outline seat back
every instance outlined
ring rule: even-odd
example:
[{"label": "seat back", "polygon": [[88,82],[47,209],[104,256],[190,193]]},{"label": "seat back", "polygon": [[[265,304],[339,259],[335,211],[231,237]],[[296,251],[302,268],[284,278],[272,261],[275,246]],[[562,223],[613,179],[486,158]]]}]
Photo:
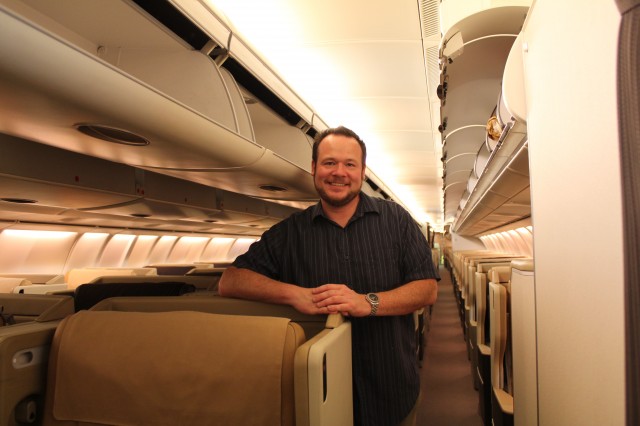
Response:
[{"label": "seat back", "polygon": [[28,286],[32,285],[31,281],[22,278],[18,278],[0,277],[0,293],[12,293],[16,287],[21,286]]},{"label": "seat back", "polygon": [[158,275],[186,275],[187,273],[195,268],[200,268],[204,269],[209,268],[213,268],[213,263],[188,263],[184,264],[154,264],[145,266],[145,268],[155,268]]},{"label": "seat back", "polygon": [[133,283],[152,282],[156,283],[163,282],[180,282],[194,285],[197,291],[217,291],[217,285],[220,277],[210,276],[186,275],[147,275],[145,276],[105,276],[99,277],[90,282],[90,284],[97,283],[101,283],[105,284],[110,283]]},{"label": "seat back", "polygon": [[125,275],[125,276],[148,275],[157,275],[157,272],[155,268],[81,268],[77,269],[73,269],[67,272],[65,278],[69,290],[73,290],[82,284],[88,283],[99,277],[104,276]]},{"label": "seat back", "polygon": [[301,327],[285,318],[227,315],[183,311],[157,312],[82,311],[67,318],[59,326],[52,343],[47,384],[44,425],[79,425],[87,423],[98,425],[144,424],[165,425],[244,425],[254,424],[277,425],[295,425],[295,417],[293,368],[295,352],[305,339]]},{"label": "seat back", "polygon": [[74,311],[73,297],[68,296],[30,294],[0,294],[0,305],[4,314],[11,315],[17,324],[34,321],[37,322],[45,322],[59,320],[75,312]]},{"label": "seat back", "polygon": [[511,261],[511,317],[513,369],[514,422],[522,426],[538,425],[537,346],[537,339],[535,301],[534,265],[532,259]]},{"label": "seat back", "polygon": [[211,280],[208,290],[213,291],[218,291],[218,284],[220,279],[226,268],[222,267],[215,267],[213,268],[195,268],[188,272],[186,276],[194,278],[199,277],[207,277]]},{"label": "seat back", "polygon": [[490,282],[508,284],[510,279],[511,270],[511,266],[499,266],[491,268],[488,272],[488,278]]},{"label": "seat back", "polygon": [[[498,283],[493,281],[489,283],[490,298],[491,344],[491,376],[492,398],[492,416],[494,424],[501,425],[505,423],[502,418],[513,416],[513,404],[512,375],[510,358],[509,325],[509,303],[508,286],[502,283]],[[494,278],[498,278],[498,271],[494,274],[489,274]]]},{"label": "seat back", "polygon": [[123,283],[98,283],[82,284],[76,288],[74,297],[75,303],[75,312],[91,308],[100,301],[113,297],[130,296],[178,296],[195,291],[195,286],[181,282],[127,282]]},{"label": "seat back", "polygon": [[39,424],[41,420],[45,390],[45,380],[47,369],[47,356],[52,339],[59,321],[37,322],[36,321],[0,328],[0,384],[0,424],[5,425]]},{"label": "seat back", "polygon": [[495,267],[509,267],[510,261],[501,262],[487,261],[481,261],[476,266],[475,276],[470,286],[470,297],[471,301],[470,318],[470,322],[475,324],[478,328],[477,335],[477,343],[484,343],[489,341],[488,334],[485,338],[484,330],[485,324],[490,322],[486,320],[486,310],[488,298],[487,279],[488,271]]},{"label": "seat back", "polygon": [[309,315],[300,313],[290,306],[222,297],[215,295],[207,295],[200,297],[122,297],[106,299],[95,305],[91,310],[133,311],[142,312],[191,311],[231,315],[287,318],[302,327],[308,340],[297,350],[295,357],[295,406],[297,426],[317,426],[350,425],[353,418],[351,355],[351,324],[338,314],[328,315]]},{"label": "seat back", "polygon": [[91,310],[129,311],[144,312],[193,311],[230,315],[281,317],[287,318],[303,327],[306,337],[309,339],[325,329],[327,320],[327,315],[312,315],[302,314],[290,306],[266,303],[255,301],[223,297],[213,294],[200,297],[143,297],[116,297],[103,300],[91,308]]}]

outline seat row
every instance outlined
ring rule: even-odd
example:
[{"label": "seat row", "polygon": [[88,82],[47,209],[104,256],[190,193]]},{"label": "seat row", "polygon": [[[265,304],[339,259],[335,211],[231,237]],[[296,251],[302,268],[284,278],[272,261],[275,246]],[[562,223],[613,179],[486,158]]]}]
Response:
[{"label": "seat row", "polygon": [[25,323],[0,328],[0,404],[0,424],[29,424],[62,425],[91,423],[101,425],[130,424],[204,424],[216,425],[239,424],[308,425],[351,424],[353,415],[351,372],[351,325],[338,315],[324,316],[304,315],[287,306],[225,298],[209,293],[200,297],[173,296],[165,297],[119,297],[102,300],[88,310],[74,311],[71,296],[9,294],[0,296],[0,303],[35,301],[50,303],[40,315]]},{"label": "seat row", "polygon": [[535,327],[533,259],[486,251],[446,252],[446,264],[453,278],[456,298],[470,362],[473,384],[479,395],[479,413],[485,425],[506,425],[517,424],[526,424],[536,417],[537,401],[535,358]]},{"label": "seat row", "polygon": [[75,290],[79,285],[89,283],[114,282],[162,282],[175,281],[184,282],[194,285],[199,290],[217,291],[218,281],[228,264],[195,263],[197,264],[179,264],[151,265],[140,268],[112,268],[92,267],[72,269],[63,275],[21,274],[14,274],[0,275],[0,293],[18,293],[41,294],[71,291]]}]

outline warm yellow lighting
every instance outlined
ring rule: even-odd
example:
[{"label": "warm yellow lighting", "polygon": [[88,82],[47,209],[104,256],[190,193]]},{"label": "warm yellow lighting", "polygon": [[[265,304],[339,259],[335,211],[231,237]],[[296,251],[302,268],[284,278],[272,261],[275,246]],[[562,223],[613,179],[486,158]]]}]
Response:
[{"label": "warm yellow lighting", "polygon": [[339,62],[325,54],[331,47],[332,40],[312,44],[306,42],[305,33],[311,27],[303,17],[312,20],[316,17],[307,14],[308,3],[304,1],[280,0],[206,0],[217,10],[223,12],[244,41],[252,45],[253,49],[267,60],[277,74],[283,78],[286,84],[310,106],[326,124],[332,127],[343,125],[352,129],[362,137],[368,148],[368,166],[418,221],[433,222],[419,205],[418,198],[404,185],[400,185],[400,172],[389,161],[388,155],[384,153],[385,141],[375,129],[381,124],[373,121],[375,116],[368,110],[369,100],[360,97],[352,91],[360,85],[352,79],[362,77],[354,75],[346,68],[343,61]]},{"label": "warm yellow lighting", "polygon": [[115,241],[119,241],[121,240],[127,242],[132,241],[135,237],[134,235],[126,234],[115,234],[112,239]]},{"label": "warm yellow lighting", "polygon": [[77,235],[77,232],[54,231],[28,230],[19,230],[10,229],[2,231],[2,233],[10,237],[14,237],[36,239],[63,239],[71,237]]},{"label": "warm yellow lighting", "polygon": [[206,237],[181,237],[180,241],[189,244],[196,244],[201,243],[210,239]]},{"label": "warm yellow lighting", "polygon": [[213,243],[216,244],[228,244],[232,243],[235,239],[234,238],[226,237],[216,237],[214,238],[213,239]]},{"label": "warm yellow lighting", "polygon": [[247,245],[251,244],[257,240],[253,238],[239,238],[236,240],[236,244],[247,244]]},{"label": "warm yellow lighting", "polygon": [[82,236],[83,239],[103,239],[105,238],[110,234],[106,233],[98,233],[86,232],[88,233],[84,233]]}]

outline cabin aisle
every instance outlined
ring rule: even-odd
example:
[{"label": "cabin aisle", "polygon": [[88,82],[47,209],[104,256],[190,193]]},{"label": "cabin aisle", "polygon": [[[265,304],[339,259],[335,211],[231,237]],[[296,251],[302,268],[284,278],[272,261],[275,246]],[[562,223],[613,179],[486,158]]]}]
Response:
[{"label": "cabin aisle", "polygon": [[422,402],[417,415],[417,426],[482,426],[482,420],[478,413],[478,393],[474,390],[471,374],[471,369],[458,313],[450,275],[447,269],[441,266],[439,270],[442,279],[439,283],[438,298],[433,310],[430,329],[427,336],[427,342],[421,374]]}]

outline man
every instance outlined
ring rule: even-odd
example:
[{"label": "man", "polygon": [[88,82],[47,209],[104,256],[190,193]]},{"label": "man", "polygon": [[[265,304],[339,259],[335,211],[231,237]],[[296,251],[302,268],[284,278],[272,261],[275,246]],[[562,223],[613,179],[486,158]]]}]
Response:
[{"label": "man", "polygon": [[341,313],[352,320],[354,407],[355,423],[359,425],[398,425],[409,415],[417,401],[420,387],[416,354],[413,312],[436,301],[439,276],[432,263],[430,248],[415,222],[407,212],[395,203],[369,197],[361,192],[366,166],[366,145],[354,132],[344,127],[327,129],[318,135],[313,146],[312,173],[316,189],[321,199],[319,203],[282,221],[271,228],[227,269],[219,283],[220,295],[291,305],[301,312],[311,314]]}]

